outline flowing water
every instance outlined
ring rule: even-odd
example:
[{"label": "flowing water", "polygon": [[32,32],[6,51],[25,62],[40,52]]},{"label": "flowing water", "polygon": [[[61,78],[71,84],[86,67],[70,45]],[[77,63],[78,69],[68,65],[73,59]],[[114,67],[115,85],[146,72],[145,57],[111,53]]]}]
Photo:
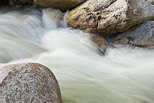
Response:
[{"label": "flowing water", "polygon": [[105,56],[101,55],[101,54],[92,44],[89,38],[92,34],[84,33],[79,30],[74,30],[67,27],[64,20],[61,27],[58,26],[57,21],[50,14],[51,9],[38,10],[34,8],[26,8],[22,9],[18,7],[10,10],[1,10],[0,13],[0,66],[17,63],[34,62],[43,64],[51,69],[55,75],[58,80],[60,87],[62,93],[63,103],[154,103],[154,49],[144,48],[120,47],[114,48],[108,47]]}]

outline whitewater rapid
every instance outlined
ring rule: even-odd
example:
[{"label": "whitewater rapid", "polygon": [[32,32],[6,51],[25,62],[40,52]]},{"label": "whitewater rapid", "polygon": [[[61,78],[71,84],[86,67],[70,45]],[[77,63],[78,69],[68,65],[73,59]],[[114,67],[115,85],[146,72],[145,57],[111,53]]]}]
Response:
[{"label": "whitewater rapid", "polygon": [[61,26],[58,26],[57,21],[51,17],[50,12],[53,9],[45,9],[41,10],[36,8],[26,8],[22,9],[19,7],[12,10],[1,10],[0,13],[0,66],[2,66],[10,64],[30,62],[40,63],[50,68],[53,72],[58,80],[60,87],[63,99],[63,103],[154,103],[154,49],[146,48],[131,47],[127,46],[117,46],[116,48],[108,47],[104,57],[91,42],[89,37],[93,34],[85,33],[79,30],[74,30],[67,27],[65,21],[63,21]]}]

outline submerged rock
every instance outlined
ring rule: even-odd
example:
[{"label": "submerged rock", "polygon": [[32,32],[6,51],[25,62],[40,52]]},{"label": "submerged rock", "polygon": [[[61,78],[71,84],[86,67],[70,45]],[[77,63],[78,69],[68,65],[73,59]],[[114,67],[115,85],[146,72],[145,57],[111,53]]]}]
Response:
[{"label": "submerged rock", "polygon": [[33,0],[9,0],[9,5],[13,6],[16,5],[32,5],[33,4]]},{"label": "submerged rock", "polygon": [[106,50],[107,44],[108,44],[106,40],[103,36],[97,35],[93,35],[95,36],[91,36],[90,40],[91,38],[91,40],[98,49],[104,54]]},{"label": "submerged rock", "polygon": [[[61,25],[63,18],[64,14],[59,10],[52,9],[48,8],[47,10],[46,8],[46,11],[48,15],[48,18],[49,16],[51,20],[53,20],[57,21],[57,27],[61,26]],[[49,21],[48,22],[49,24]]]},{"label": "submerged rock", "polygon": [[61,95],[58,83],[53,73],[46,67],[40,64],[34,63],[27,63],[25,64],[16,64],[8,66],[6,66],[2,68],[0,68],[0,103],[41,103],[62,103]]},{"label": "submerged rock", "polygon": [[46,8],[48,9],[44,9],[43,12],[42,20],[43,22],[42,23],[43,25],[46,29],[47,30],[59,29],[57,28],[63,25],[63,18],[64,14],[59,10],[52,9],[50,8]]},{"label": "submerged rock", "polygon": [[64,14],[59,10],[54,10],[54,9],[50,11],[50,14],[52,18],[58,20],[58,21],[62,21],[63,19]]},{"label": "submerged rock", "polygon": [[139,25],[136,26],[130,29],[124,33],[123,33],[118,36],[113,40],[113,44],[120,44],[125,45],[129,44],[135,46],[154,46],[154,21],[147,21],[146,23]]},{"label": "submerged rock", "polygon": [[76,29],[80,29],[86,32],[97,33],[99,33],[103,35],[104,36],[109,36],[118,32],[123,32],[127,30],[133,26],[142,22],[145,21],[154,19],[154,5],[151,4],[144,0],[88,0],[80,6],[69,12],[67,16],[66,15],[66,19],[68,26],[70,26]]},{"label": "submerged rock", "polygon": [[63,11],[66,11],[68,9],[72,9],[85,1],[87,0],[34,0],[34,2],[35,4],[45,8],[50,8],[59,9]]}]

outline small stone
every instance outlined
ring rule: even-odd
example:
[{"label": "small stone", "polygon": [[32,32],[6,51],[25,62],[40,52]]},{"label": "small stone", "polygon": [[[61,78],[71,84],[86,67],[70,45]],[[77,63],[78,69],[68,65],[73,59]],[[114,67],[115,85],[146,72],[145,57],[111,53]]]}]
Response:
[{"label": "small stone", "polygon": [[106,40],[103,36],[99,35],[93,35],[95,36],[91,36],[90,38],[93,43],[98,49],[99,50],[104,54],[105,54],[106,48],[108,44]]}]

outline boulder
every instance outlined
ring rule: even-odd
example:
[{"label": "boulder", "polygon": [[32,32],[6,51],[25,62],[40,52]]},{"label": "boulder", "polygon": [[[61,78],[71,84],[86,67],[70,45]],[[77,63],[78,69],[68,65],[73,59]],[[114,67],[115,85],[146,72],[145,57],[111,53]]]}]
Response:
[{"label": "boulder", "polygon": [[0,68],[0,103],[62,103],[61,95],[58,83],[53,73],[46,67],[40,64],[34,63],[26,63],[24,64],[17,64],[6,66],[2,68]]},{"label": "boulder", "polygon": [[108,44],[106,40],[103,36],[99,35],[94,35],[90,37],[90,38],[92,42],[98,49],[100,51],[104,54],[105,54],[106,48]]},{"label": "boulder", "polygon": [[154,0],[145,0],[147,1],[154,5]]},{"label": "boulder", "polygon": [[66,11],[68,9],[72,9],[85,1],[87,0],[34,0],[34,2],[35,4],[45,8],[51,8],[58,9],[62,11]]},{"label": "boulder", "polygon": [[66,21],[68,25],[76,29],[80,29],[84,31],[85,32],[95,33],[99,33],[103,35],[104,36],[109,36],[118,32],[123,32],[136,25],[142,22],[144,22],[148,20],[154,20],[154,5],[153,5],[148,2],[144,0],[89,0],[87,1],[78,7],[71,11],[70,11],[66,17]]},{"label": "boulder", "polygon": [[113,44],[120,44],[125,45],[129,44],[135,46],[154,46],[154,21],[147,21],[147,22],[140,25],[134,27],[130,29],[124,33],[123,33],[118,36],[113,40]]},{"label": "boulder", "polygon": [[33,4],[33,0],[9,0],[9,4],[10,6],[19,5],[32,5]]}]

